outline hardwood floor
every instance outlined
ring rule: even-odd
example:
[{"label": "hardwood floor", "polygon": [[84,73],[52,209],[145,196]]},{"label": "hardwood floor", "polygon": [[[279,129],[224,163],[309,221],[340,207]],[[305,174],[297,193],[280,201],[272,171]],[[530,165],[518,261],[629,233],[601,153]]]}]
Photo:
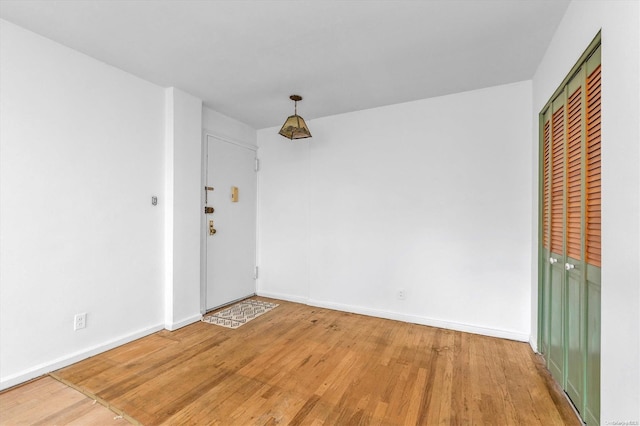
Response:
[{"label": "hardwood floor", "polygon": [[107,408],[77,391],[50,377],[46,376],[7,391],[0,393],[0,425],[105,425],[125,425],[130,423]]},{"label": "hardwood floor", "polygon": [[278,424],[377,425],[482,425],[580,425],[571,407],[549,376],[538,356],[524,343],[339,312],[276,300],[280,306],[235,330],[199,322],[173,332],[162,331],[55,372],[55,377],[101,399],[141,423],[149,425],[170,424],[270,425]]}]

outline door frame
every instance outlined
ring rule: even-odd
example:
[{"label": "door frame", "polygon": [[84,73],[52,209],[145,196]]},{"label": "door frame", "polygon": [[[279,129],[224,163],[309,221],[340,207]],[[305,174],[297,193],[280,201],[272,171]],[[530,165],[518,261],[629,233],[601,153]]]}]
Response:
[{"label": "door frame", "polygon": [[[207,311],[206,303],[207,289],[207,218],[204,212],[205,192],[205,187],[207,183],[208,155],[208,147],[209,137],[222,142],[241,147],[255,152],[257,157],[258,147],[239,141],[220,136],[207,130],[203,130],[201,156],[202,160],[201,169],[201,179],[200,192],[201,196],[200,209],[200,300],[200,312],[203,316]],[[256,212],[256,243],[254,249],[256,266],[257,264],[257,210]],[[258,188],[256,187],[256,197],[258,194]],[[257,186],[257,174],[256,176],[256,186]]]},{"label": "door frame", "polygon": [[[538,181],[537,232],[538,261],[537,270],[537,352],[542,353],[546,366],[550,371],[551,347],[551,333],[543,329],[551,327],[548,323],[550,304],[547,307],[550,278],[554,266],[546,266],[551,253],[550,246],[547,254],[544,244],[543,210],[544,206],[544,130],[545,116],[549,112],[549,120],[553,120],[554,104],[560,95],[564,97],[562,108],[566,111],[571,81],[579,77],[582,92],[581,123],[582,128],[581,157],[581,217],[580,230],[581,236],[580,261],[569,257],[567,249],[567,173],[567,116],[565,111],[563,130],[565,137],[563,144],[564,158],[563,197],[563,253],[560,265],[570,263],[578,266],[578,282],[579,319],[576,324],[580,353],[577,383],[581,389],[576,389],[570,379],[570,368],[575,366],[569,359],[569,294],[569,280],[575,277],[576,271],[562,272],[562,330],[563,352],[562,368],[560,381],[552,374],[583,422],[598,424],[600,408],[601,383],[599,379],[600,369],[599,357],[601,344],[600,313],[600,272],[588,272],[596,269],[586,261],[586,242],[585,238],[586,222],[586,180],[585,176],[586,158],[585,127],[587,110],[585,105],[587,101],[586,82],[590,57],[596,57],[600,65],[601,32],[599,31],[559,86],[538,114],[538,162],[537,177]],[[589,377],[589,368],[594,366],[588,362],[591,342],[597,340],[598,350],[597,357],[597,374]],[[597,337],[590,336],[589,323],[590,310],[595,311],[599,321],[594,328],[598,331]],[[588,296],[592,280],[599,296],[592,301]],[[552,132],[550,145],[554,136]]]},{"label": "door frame", "polygon": [[537,278],[537,292],[538,304],[536,312],[537,314],[537,331],[536,342],[539,354],[543,346],[541,329],[545,325],[542,317],[543,311],[542,303],[543,299],[543,284],[542,282],[544,271],[542,264],[546,259],[544,254],[543,239],[543,218],[541,212],[543,204],[543,192],[544,180],[542,164],[543,160],[543,146],[542,139],[544,124],[544,114],[547,109],[551,108],[553,114],[553,100],[557,98],[564,90],[565,86],[569,83],[587,60],[597,49],[601,44],[601,29],[595,36],[573,66],[538,114],[538,131],[537,136],[538,150],[538,166],[537,170],[538,192],[538,205],[536,210],[538,230],[537,235]]}]

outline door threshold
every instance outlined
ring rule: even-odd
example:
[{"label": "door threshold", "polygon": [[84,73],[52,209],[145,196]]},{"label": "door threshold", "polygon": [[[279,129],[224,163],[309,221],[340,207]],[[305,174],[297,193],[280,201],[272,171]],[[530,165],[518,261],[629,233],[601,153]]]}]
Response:
[{"label": "door threshold", "polygon": [[586,423],[582,418],[578,410],[570,397],[567,392],[563,390],[563,393],[565,397],[569,403],[573,411],[577,418],[583,426],[587,425],[586,424]]},{"label": "door threshold", "polygon": [[256,296],[256,293],[252,293],[250,294],[231,301],[209,309],[207,309],[203,315],[205,315],[209,313],[234,304],[249,298],[252,297]]}]

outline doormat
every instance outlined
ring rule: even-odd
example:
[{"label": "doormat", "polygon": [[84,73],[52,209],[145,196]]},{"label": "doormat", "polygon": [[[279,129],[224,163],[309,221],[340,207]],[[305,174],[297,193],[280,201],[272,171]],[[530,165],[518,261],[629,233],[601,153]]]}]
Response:
[{"label": "doormat", "polygon": [[201,321],[212,324],[234,329],[239,327],[279,306],[278,304],[257,300],[249,299],[240,302],[222,310],[204,316]]}]

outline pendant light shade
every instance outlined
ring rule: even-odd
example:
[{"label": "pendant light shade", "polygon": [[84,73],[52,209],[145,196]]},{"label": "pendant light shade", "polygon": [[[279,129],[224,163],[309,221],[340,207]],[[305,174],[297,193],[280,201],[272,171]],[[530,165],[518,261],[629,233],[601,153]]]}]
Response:
[{"label": "pendant light shade", "polygon": [[291,95],[290,99],[294,101],[294,115],[288,117],[281,129],[280,128],[279,134],[291,140],[296,139],[308,138],[312,136],[303,118],[297,115],[297,101],[303,100],[301,96],[295,95]]}]

